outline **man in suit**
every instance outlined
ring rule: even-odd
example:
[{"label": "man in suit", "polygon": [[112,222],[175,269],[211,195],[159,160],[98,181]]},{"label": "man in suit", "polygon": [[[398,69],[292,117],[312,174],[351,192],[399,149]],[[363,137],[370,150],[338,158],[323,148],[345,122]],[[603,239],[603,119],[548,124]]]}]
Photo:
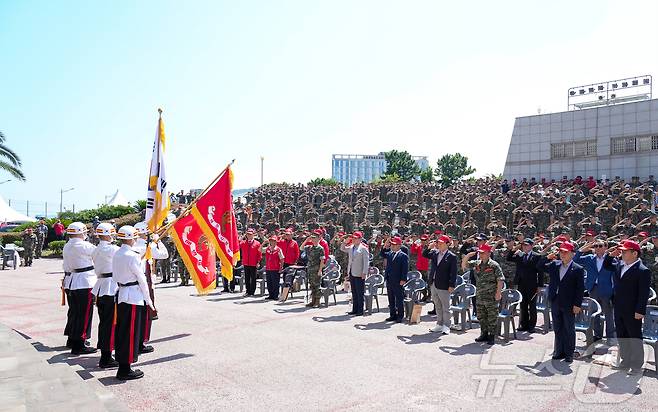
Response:
[{"label": "man in suit", "polygon": [[365,282],[369,269],[369,250],[362,242],[362,232],[354,232],[352,236],[347,237],[341,246],[341,250],[348,255],[348,260],[347,271],[349,275],[352,297],[352,311],[347,313],[351,315],[361,316],[364,312],[364,304]]},{"label": "man in suit", "polygon": [[[644,352],[642,338],[642,320],[645,314],[649,292],[651,274],[649,269],[640,260],[640,246],[636,241],[626,240],[605,258],[603,266],[607,269],[613,271],[613,286],[615,326],[618,340],[621,362],[615,368],[622,370],[627,370],[629,374],[641,374],[644,361]],[[617,259],[620,255],[622,259]]]},{"label": "man in suit", "polygon": [[543,268],[549,275],[549,286],[548,297],[551,303],[551,314],[553,319],[555,332],[553,360],[563,359],[567,363],[572,363],[576,340],[575,327],[575,315],[580,313],[584,291],[584,268],[573,261],[575,247],[573,243],[566,241],[559,245],[559,260],[553,253],[548,256],[549,261],[544,264]]},{"label": "man in suit", "polygon": [[402,239],[396,236],[386,241],[379,255],[385,260],[386,267],[384,275],[386,282],[389,303],[390,315],[386,320],[401,323],[404,317],[404,299],[403,286],[407,281],[408,265],[408,255],[401,251]]},{"label": "man in suit", "polygon": [[507,242],[508,251],[507,256],[507,261],[516,263],[516,270],[514,278],[514,283],[522,295],[522,300],[520,306],[520,322],[519,331],[526,331],[530,333],[534,333],[537,320],[536,298],[540,287],[543,286],[543,272],[539,269],[544,257],[533,251],[534,241],[530,238],[526,238],[522,243],[520,249],[513,249],[513,242]]},{"label": "man in suit", "polygon": [[[607,244],[604,240],[595,239],[581,247],[574,257],[574,261],[584,267],[586,271],[586,277],[585,286],[590,296],[598,302],[605,317],[606,322],[606,334],[609,344],[615,338],[614,315],[612,298],[613,290],[613,271],[606,269],[603,265],[606,256]],[[601,339],[603,335],[603,321],[600,316],[594,323],[594,340],[596,341]],[[583,254],[592,251],[595,253]]]},{"label": "man in suit", "polygon": [[457,257],[449,248],[452,243],[451,237],[445,235],[440,235],[438,240],[429,244],[428,248],[423,251],[423,256],[431,260],[432,264],[432,270],[429,277],[429,281],[431,285],[431,294],[437,316],[437,324],[429,331],[450,334],[451,314],[449,310],[450,304],[450,296],[455,286],[457,271]]}]

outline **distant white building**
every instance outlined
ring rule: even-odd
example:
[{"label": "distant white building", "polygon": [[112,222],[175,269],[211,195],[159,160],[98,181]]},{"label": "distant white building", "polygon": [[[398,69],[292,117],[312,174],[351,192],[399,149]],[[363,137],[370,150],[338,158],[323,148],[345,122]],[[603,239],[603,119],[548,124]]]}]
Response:
[{"label": "distant white building", "polygon": [[[345,154],[336,154],[332,155],[332,178],[346,185],[350,185],[363,182],[367,183],[372,181],[381,175],[386,171],[386,161],[383,151],[375,155]],[[426,156],[413,156],[413,158],[421,169],[425,169],[429,167],[429,163]]]}]

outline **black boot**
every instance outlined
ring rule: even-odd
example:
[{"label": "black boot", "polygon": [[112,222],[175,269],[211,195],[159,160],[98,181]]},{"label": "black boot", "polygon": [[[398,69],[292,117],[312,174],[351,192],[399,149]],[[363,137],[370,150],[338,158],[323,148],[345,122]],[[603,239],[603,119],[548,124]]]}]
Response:
[{"label": "black boot", "polygon": [[151,346],[142,344],[140,347],[139,352],[142,353],[150,353],[154,351],[154,348]]},{"label": "black boot", "polygon": [[475,339],[475,342],[484,342],[489,340],[489,334],[486,332],[482,331],[479,337]]},{"label": "black boot", "polygon": [[112,358],[111,353],[112,352],[106,351],[102,351],[101,357],[99,363],[99,367],[102,368],[113,368],[119,366],[118,362],[114,359]]},{"label": "black boot", "polygon": [[495,341],[495,335],[493,334],[489,334],[488,336],[487,345],[494,345]]},{"label": "black boot", "polygon": [[72,343],[72,347],[71,354],[76,355],[80,355],[89,354],[97,352],[97,349],[95,348],[85,346],[85,345],[83,340],[74,340]]},{"label": "black boot", "polygon": [[119,365],[119,368],[117,372],[116,378],[120,380],[130,380],[142,378],[144,374],[141,370],[137,369],[135,370],[131,370],[130,365]]}]

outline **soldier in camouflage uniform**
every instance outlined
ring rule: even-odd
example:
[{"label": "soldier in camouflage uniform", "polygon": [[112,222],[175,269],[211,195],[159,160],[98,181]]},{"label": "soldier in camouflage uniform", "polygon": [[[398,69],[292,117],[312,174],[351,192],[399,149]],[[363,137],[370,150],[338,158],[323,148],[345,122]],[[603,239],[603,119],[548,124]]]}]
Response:
[{"label": "soldier in camouflage uniform", "polygon": [[614,200],[611,198],[607,200],[606,205],[598,207],[596,211],[598,214],[600,223],[602,224],[603,228],[607,233],[611,233],[613,227],[617,222],[618,210],[614,206]]},{"label": "soldier in camouflage uniform", "polygon": [[[477,280],[477,288],[476,292],[477,304],[477,314],[481,328],[481,335],[474,340],[477,342],[485,342],[489,345],[493,345],[495,337],[495,329],[498,313],[498,302],[501,298],[501,293],[504,280],[505,279],[501,268],[497,262],[490,258],[493,249],[491,245],[482,244],[477,251],[472,251],[462,257],[462,270],[470,269],[472,274]],[[476,260],[468,260],[479,254],[480,259]]]},{"label": "soldier in camouflage uniform", "polygon": [[37,236],[33,232],[33,228],[27,228],[24,232],[22,236],[22,246],[24,249],[24,256],[25,266],[31,266],[34,254],[34,250],[36,246],[37,242]]},{"label": "soldier in camouflage uniform", "polygon": [[641,256],[642,262],[646,267],[650,269],[652,274],[651,285],[654,289],[654,290],[658,290],[658,236],[653,236],[651,240],[647,240],[647,244],[642,246],[642,254]]},{"label": "soldier in camouflage uniform", "polygon": [[37,226],[35,232],[37,238],[37,242],[35,248],[35,258],[38,259],[41,257],[42,252],[45,240],[46,240],[48,232],[48,228],[43,219],[42,219]]},{"label": "soldier in camouflage uniform", "polygon": [[321,271],[324,266],[324,262],[325,256],[323,247],[319,245],[319,236],[315,233],[311,234],[312,245],[308,245],[305,247],[306,257],[308,262],[307,267],[307,274],[311,291],[312,300],[305,306],[316,308],[320,306],[320,293]]},{"label": "soldier in camouflage uniform", "polygon": [[160,259],[158,262],[158,266],[160,271],[162,275],[162,279],[161,283],[169,283],[171,276],[172,271],[171,264],[172,259],[176,252],[174,243],[170,236],[164,237],[162,241],[168,252],[169,257],[165,259]]},{"label": "soldier in camouflage uniform", "polygon": [[178,252],[176,255],[177,262],[177,266],[180,278],[181,281],[180,286],[188,286],[190,277],[189,273],[181,256]]}]

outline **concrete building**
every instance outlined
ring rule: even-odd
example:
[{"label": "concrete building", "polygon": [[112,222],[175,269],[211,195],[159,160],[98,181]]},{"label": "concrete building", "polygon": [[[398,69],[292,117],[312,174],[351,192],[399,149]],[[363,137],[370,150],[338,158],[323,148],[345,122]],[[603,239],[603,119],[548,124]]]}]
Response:
[{"label": "concrete building", "polygon": [[613,179],[618,176],[630,182],[634,176],[645,182],[650,175],[658,176],[658,99],[587,108],[584,103],[581,110],[577,110],[516,118],[504,170],[504,178],[521,180],[535,178],[539,181],[543,178],[556,179],[594,176],[595,179]]},{"label": "concrete building", "polygon": [[[336,154],[332,155],[332,178],[344,184],[349,185],[362,182],[371,182],[386,171],[386,162],[383,151],[378,154],[374,155],[344,154]],[[413,156],[413,158],[421,169],[429,168],[429,163],[426,156]]]}]

